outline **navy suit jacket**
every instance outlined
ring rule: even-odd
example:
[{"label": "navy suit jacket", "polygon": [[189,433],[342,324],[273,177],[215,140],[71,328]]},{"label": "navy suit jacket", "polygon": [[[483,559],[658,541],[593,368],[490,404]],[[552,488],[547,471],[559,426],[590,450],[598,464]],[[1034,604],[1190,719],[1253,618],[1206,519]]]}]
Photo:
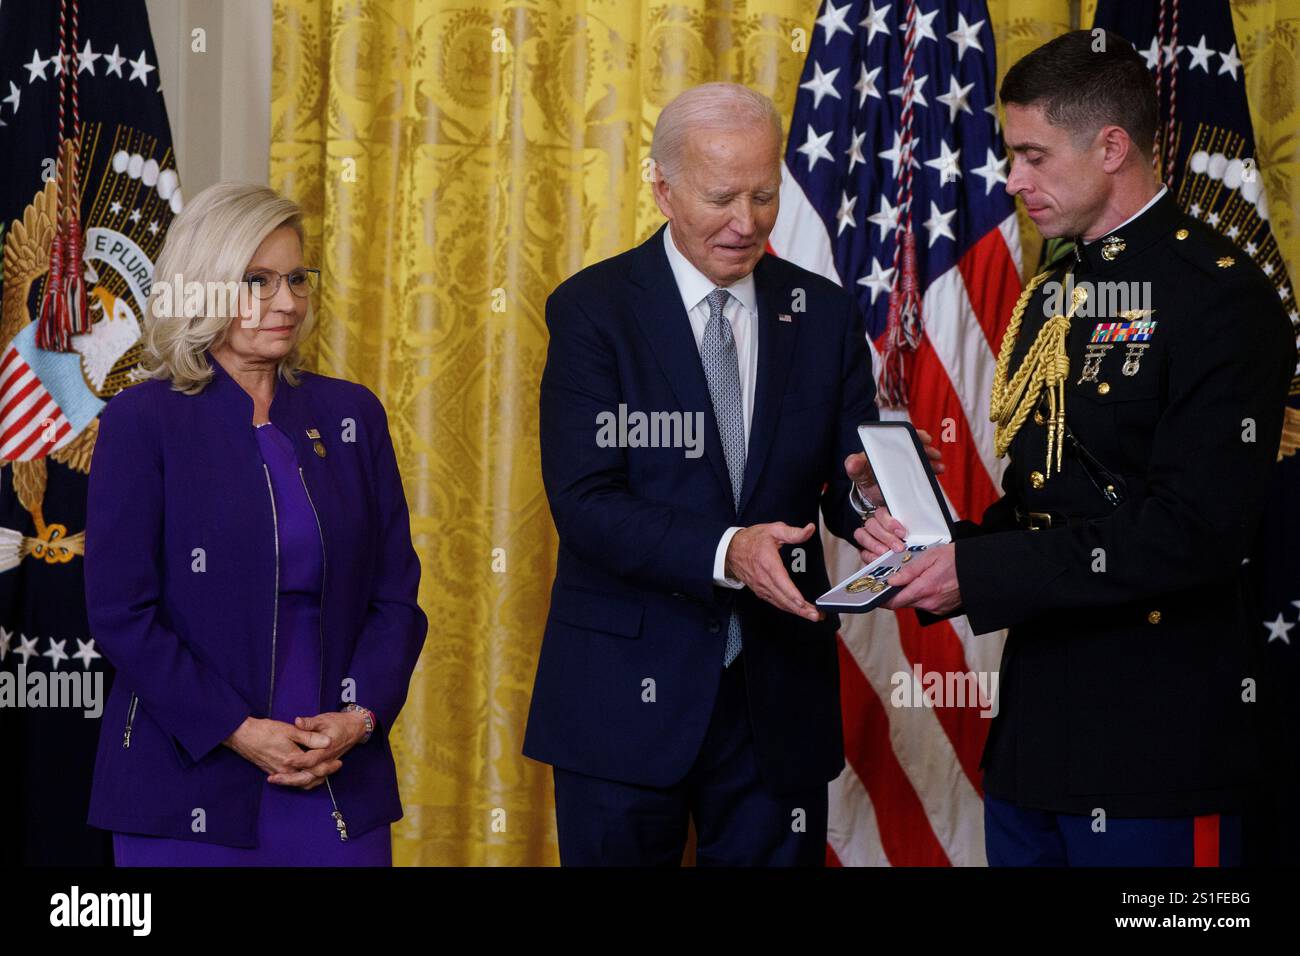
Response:
[{"label": "navy suit jacket", "polygon": [[[861,449],[855,427],[878,416],[864,320],[853,298],[834,283],[769,254],[754,271],[758,308],[758,354],[753,417],[739,510],[735,505],[700,355],[664,247],[663,228],[643,245],[579,272],[558,287],[545,306],[550,342],[539,395],[542,475],[559,538],[557,566],[523,750],[525,755],[578,773],[662,788],[682,781],[700,750],[718,691],[729,613],[737,607],[743,627],[745,673],[755,747],[764,783],[777,794],[833,780],[844,766],[836,644],[837,616],[814,623],[775,609],[749,591],[717,587],[712,579],[716,549],[728,526],[781,521],[797,528],[816,520],[819,504],[830,531],[848,539],[862,522],[850,504],[844,457]],[[704,455],[691,458],[682,447],[604,447],[597,439],[600,413],[618,414],[620,403],[632,412],[703,413]],[[793,582],[810,601],[830,586],[817,535],[802,545],[781,549]]]}]

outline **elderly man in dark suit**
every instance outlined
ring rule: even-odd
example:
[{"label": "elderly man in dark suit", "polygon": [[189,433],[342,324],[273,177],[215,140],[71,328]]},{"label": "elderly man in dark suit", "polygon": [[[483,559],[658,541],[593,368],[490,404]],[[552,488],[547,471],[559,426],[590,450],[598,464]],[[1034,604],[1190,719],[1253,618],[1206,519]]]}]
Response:
[{"label": "elderly man in dark suit", "polygon": [[747,865],[819,864],[824,858],[828,783],[843,767],[834,617],[820,613],[812,602],[829,586],[822,551],[814,536],[819,505],[830,531],[849,540],[862,523],[858,494],[873,494],[855,427],[878,416],[864,321],[851,295],[824,279],[764,252],[778,210],[782,135],[772,102],[741,85],[714,83],[687,90],[664,109],[654,133],[655,198],[668,223],[641,246],[584,270],[560,285],[546,303],[550,345],[541,388],[540,427],[543,478],[560,539],[557,569],[523,752],[554,767],[560,853],[563,864],[675,864],[681,860],[691,817],[695,820],[700,864]]}]

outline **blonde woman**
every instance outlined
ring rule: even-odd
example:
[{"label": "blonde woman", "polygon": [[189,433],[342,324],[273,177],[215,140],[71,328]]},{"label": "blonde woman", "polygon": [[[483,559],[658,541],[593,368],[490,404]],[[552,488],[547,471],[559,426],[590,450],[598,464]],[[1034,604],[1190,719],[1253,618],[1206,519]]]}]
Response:
[{"label": "blonde woman", "polygon": [[319,274],[303,265],[301,216],[296,205],[266,188],[224,182],[199,193],[173,223],[158,262],[144,335],[149,379],[116,395],[104,410],[89,483],[85,591],[92,634],[117,669],[98,748],[89,823],[113,831],[117,865],[390,865],[389,825],[402,815],[388,735],[403,702],[428,623],[416,600],[420,569],[410,536],[408,511],[382,404],[365,386],[303,371],[298,348],[310,324],[310,298]]}]

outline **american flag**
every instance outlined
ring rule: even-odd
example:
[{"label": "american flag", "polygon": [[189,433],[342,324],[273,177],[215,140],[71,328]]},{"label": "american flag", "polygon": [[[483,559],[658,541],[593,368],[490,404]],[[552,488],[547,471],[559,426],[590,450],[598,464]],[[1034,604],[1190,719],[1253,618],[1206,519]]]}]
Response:
[{"label": "american flag", "polygon": [[[853,289],[867,317],[873,363],[885,397],[894,396],[896,408],[882,408],[882,417],[906,417],[935,437],[947,466],[940,480],[954,516],[976,518],[998,497],[1003,464],[994,455],[989,399],[997,348],[1019,291],[1021,249],[1013,199],[1004,190],[1008,170],[996,107],[994,40],[984,0],[826,0],[817,18],[790,126],[778,222],[769,241],[775,253]],[[975,636],[963,617],[921,629],[913,612],[844,615],[839,643],[846,768],[832,786],[827,861],[832,865],[985,865],[980,757],[990,722],[982,706],[895,706],[906,683],[998,671],[1003,634]],[[844,542],[824,534],[832,582],[862,565],[856,550]]]}]

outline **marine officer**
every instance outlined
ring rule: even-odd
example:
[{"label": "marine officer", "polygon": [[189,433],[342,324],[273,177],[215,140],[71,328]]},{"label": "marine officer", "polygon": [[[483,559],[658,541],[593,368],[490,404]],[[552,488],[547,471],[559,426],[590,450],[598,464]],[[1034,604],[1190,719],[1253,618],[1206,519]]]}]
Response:
[{"label": "marine officer", "polygon": [[[1141,57],[1115,33],[1098,52],[1089,31],[1075,31],[1047,43],[1011,67],[1000,89],[1013,165],[1006,188],[1020,198],[1044,237],[1074,237],[1076,250],[1030,282],[1013,311],[999,354],[991,405],[998,454],[1009,456],[1001,498],[976,522],[958,522],[952,544],[928,551],[895,574],[891,607],[913,607],[929,615],[966,614],[976,634],[1010,628],[1001,665],[1001,704],[984,751],[986,848],[992,865],[1188,865],[1239,861],[1240,810],[1255,767],[1251,728],[1254,677],[1241,589],[1241,566],[1262,512],[1296,349],[1276,291],[1248,256],[1182,210],[1152,170],[1157,96]],[[903,526],[882,507],[856,533],[866,559],[900,546]]]}]

